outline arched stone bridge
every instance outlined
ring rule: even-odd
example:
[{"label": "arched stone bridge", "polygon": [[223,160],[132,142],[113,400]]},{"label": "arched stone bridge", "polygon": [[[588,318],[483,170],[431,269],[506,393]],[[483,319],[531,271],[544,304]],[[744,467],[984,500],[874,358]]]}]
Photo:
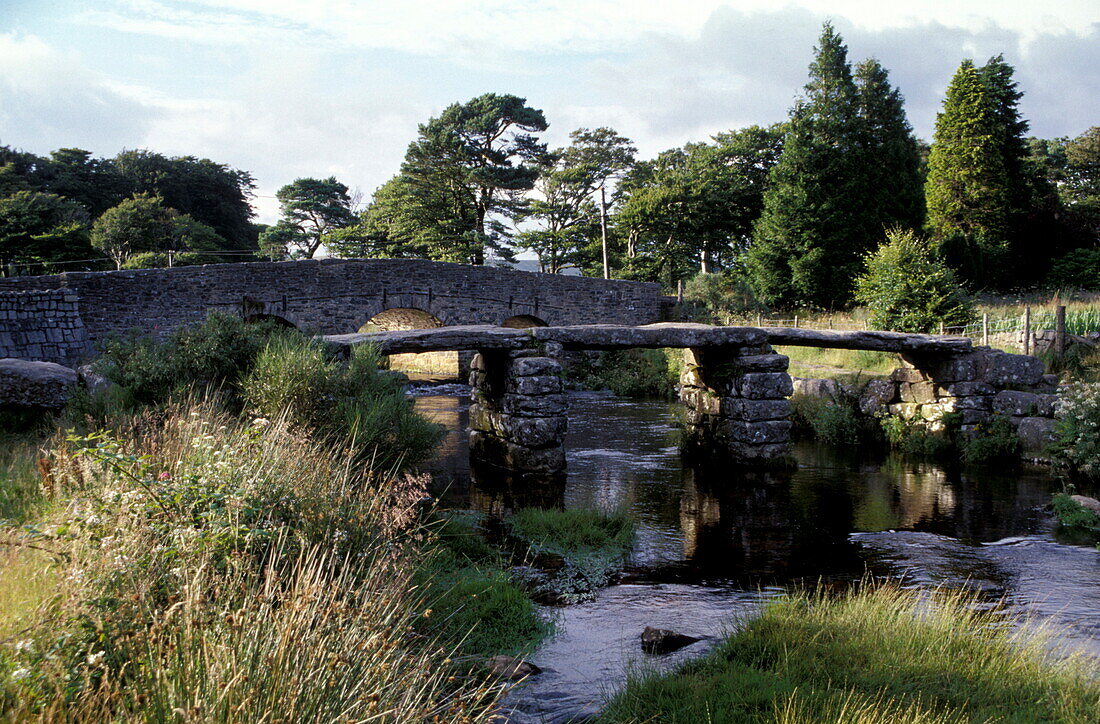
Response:
[{"label": "arched stone bridge", "polygon": [[888,379],[872,382],[871,401],[880,409],[935,426],[946,413],[955,413],[965,433],[998,411],[1016,419],[1049,419],[1053,414],[1053,383],[1038,359],[975,346],[966,338],[869,331],[848,332],[781,328],[729,327],[676,323],[663,323],[640,326],[592,325],[505,329],[487,326],[448,327],[439,329],[325,336],[325,341],[339,349],[370,342],[386,354],[452,350],[476,350],[471,373],[470,447],[472,456],[515,472],[549,474],[563,471],[567,405],[561,373],[561,356],[564,351],[639,348],[681,348],[686,350],[680,397],[688,409],[688,445],[710,449],[722,447],[734,462],[753,465],[781,459],[790,453],[790,396],[793,390],[786,356],[775,352],[772,345],[798,345],[900,353],[905,364]]}]

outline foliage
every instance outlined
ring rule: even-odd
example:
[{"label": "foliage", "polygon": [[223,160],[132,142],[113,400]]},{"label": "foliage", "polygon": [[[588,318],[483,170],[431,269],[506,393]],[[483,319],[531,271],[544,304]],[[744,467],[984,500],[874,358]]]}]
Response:
[{"label": "foliage", "polygon": [[266,255],[273,259],[290,258],[312,258],[320,248],[327,234],[355,223],[355,217],[351,210],[347,186],[341,183],[333,176],[326,179],[300,178],[280,188],[276,193],[280,206],[282,217],[276,225],[264,231],[259,240],[259,245]]},{"label": "foliage", "polygon": [[202,324],[179,328],[162,340],[153,337],[136,335],[108,339],[94,367],[121,389],[114,394],[122,396],[123,407],[164,404],[173,396],[195,388],[222,389],[233,395],[243,375],[253,367],[256,357],[271,337],[286,332],[271,322],[250,323],[234,315],[212,311]]},{"label": "foliage", "polygon": [[808,431],[814,439],[829,445],[840,446],[851,446],[865,444],[872,441],[867,438],[869,433],[873,436],[878,432],[874,427],[864,424],[858,409],[858,397],[841,393],[831,397],[825,397],[806,395],[794,395],[791,399],[791,418],[796,431]]},{"label": "foliage", "polygon": [[259,354],[240,385],[249,411],[264,418],[285,419],[294,427],[356,451],[357,457],[380,469],[389,469],[414,464],[429,455],[442,435],[441,428],[416,414],[398,381],[379,370],[379,355],[370,347],[361,345],[354,348],[346,365],[329,358],[322,344],[296,335],[275,337]]},{"label": "foliage", "polygon": [[0,434],[0,525],[21,522],[28,519],[41,508],[44,502],[42,486],[37,464],[40,459],[37,436],[32,434],[6,434]]},{"label": "foliage", "polygon": [[[16,191],[7,197],[0,197],[0,266],[13,263],[55,262],[86,259],[96,255],[88,240],[88,213],[76,203],[53,194],[24,189]],[[41,269],[35,268],[33,273],[41,273]]]},{"label": "foliage", "polygon": [[121,269],[148,269],[199,265],[212,262],[209,258],[197,253],[185,252],[170,255],[166,252],[148,251],[150,252],[141,252],[130,255],[122,265]]},{"label": "foliage", "polygon": [[957,279],[953,271],[933,256],[928,244],[911,231],[895,229],[888,232],[886,242],[865,257],[866,272],[856,280],[856,300],[871,309],[870,323],[877,329],[928,333],[936,331],[940,325],[959,326],[969,323],[975,316],[974,305]]},{"label": "foliage", "polygon": [[137,418],[122,437],[94,436],[59,444],[53,455],[55,490],[65,507],[55,523],[34,528],[34,544],[63,552],[54,603],[42,608],[19,640],[0,643],[0,718],[19,720],[62,718],[75,721],[166,721],[184,717],[207,720],[340,719],[486,721],[498,692],[452,664],[450,647],[410,633],[430,611],[414,579],[433,537],[418,523],[425,478],[356,475],[340,454],[295,435],[279,424],[243,426],[205,410],[182,410],[163,421]]},{"label": "foliage", "polygon": [[[511,254],[503,243],[508,238],[503,221],[515,218],[521,207],[519,195],[531,189],[538,174],[535,164],[546,154],[545,144],[538,142],[535,134],[546,130],[548,125],[542,111],[528,106],[525,99],[506,94],[486,93],[467,102],[449,105],[438,117],[420,125],[418,135],[408,148],[401,172],[416,200],[431,199],[437,226],[441,222],[459,234],[449,241],[467,251],[469,263],[484,264],[487,249],[507,258]],[[437,199],[454,201],[448,206],[437,204]],[[473,222],[464,228],[459,222]]]},{"label": "foliage", "polygon": [[688,303],[701,306],[710,320],[720,323],[729,318],[761,310],[761,306],[757,300],[750,284],[736,271],[727,271],[722,273],[700,273],[689,279],[684,285],[684,300]]},{"label": "foliage", "polygon": [[137,195],[104,212],[92,226],[91,245],[115,261],[120,270],[134,253],[157,252],[166,255],[170,251],[189,251],[193,252],[216,251],[224,246],[224,241],[208,226],[165,206],[159,198],[143,195]]},{"label": "foliage", "polygon": [[1056,420],[1056,443],[1054,449],[1055,459],[1088,476],[1100,477],[1100,383],[1072,382],[1060,389]]},{"label": "foliage", "polygon": [[1021,447],[1020,441],[1010,420],[1000,415],[995,415],[978,424],[972,436],[962,438],[961,443],[962,458],[965,462],[973,464],[1009,464],[1019,458]]},{"label": "foliage", "polygon": [[682,354],[680,350],[629,349],[589,354],[571,364],[567,369],[567,374],[581,386],[588,389],[609,389],[619,397],[668,399],[674,396],[679,374],[678,369],[674,368],[673,357],[678,358]]},{"label": "foliage", "polygon": [[558,603],[570,604],[591,599],[597,589],[610,583],[633,543],[634,533],[633,520],[624,513],[605,514],[595,510],[568,510],[527,508],[516,511],[509,521],[511,535],[520,541],[535,558],[548,556],[561,558],[562,564],[551,577],[533,582],[534,596]]},{"label": "foliage", "polygon": [[857,84],[847,59],[847,48],[830,23],[825,23],[812,65],[805,95],[792,110],[779,160],[773,169],[748,259],[754,285],[764,301],[772,306],[834,308],[848,304],[863,255],[878,245],[886,227],[910,228],[920,222],[920,204],[912,199],[918,177],[913,172],[918,152],[902,110],[900,95],[890,88],[885,71],[872,61],[861,66]]},{"label": "foliage", "polygon": [[1050,286],[1061,289],[1078,289],[1094,291],[1100,290],[1100,248],[1078,248],[1069,252],[1055,261],[1052,266],[1047,281]]},{"label": "foliage", "polygon": [[889,447],[906,455],[929,456],[941,456],[953,448],[952,438],[945,432],[934,432],[921,422],[909,421],[895,415],[883,414],[878,418]]},{"label": "foliage", "polygon": [[1100,514],[1083,506],[1066,493],[1056,493],[1052,498],[1052,506],[1060,526],[1072,532],[1091,534],[1100,534]]},{"label": "foliage", "polygon": [[739,131],[718,134],[711,143],[693,143],[663,152],[654,161],[639,163],[624,179],[620,190],[624,198],[616,222],[619,233],[627,242],[624,276],[649,281],[663,281],[672,288],[678,280],[690,277],[695,269],[704,272],[737,266],[747,244],[753,223],[760,213],[769,172],[779,158],[783,128],[752,126]]},{"label": "foliage", "polygon": [[759,617],[747,621],[715,651],[670,673],[635,673],[600,717],[605,722],[659,721],[671,724],[707,721],[851,722],[1088,721],[1100,704],[1094,666],[1078,655],[1062,661],[1050,655],[1045,634],[1005,626],[1003,616],[966,594],[938,591],[931,597],[892,586],[867,584],[841,594],[795,593],[767,603]]}]

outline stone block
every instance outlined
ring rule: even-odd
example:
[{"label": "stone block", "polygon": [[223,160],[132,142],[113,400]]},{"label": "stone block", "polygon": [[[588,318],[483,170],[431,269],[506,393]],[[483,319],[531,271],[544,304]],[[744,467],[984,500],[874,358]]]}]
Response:
[{"label": "stone block", "polygon": [[505,384],[505,392],[531,396],[562,393],[563,383],[561,377],[548,375],[542,376],[514,377],[507,377]]},{"label": "stone block", "polygon": [[886,408],[889,414],[894,415],[906,420],[911,420],[920,416],[920,411],[921,405],[909,402],[897,403],[891,404]]},{"label": "stone block", "polygon": [[923,382],[929,378],[920,370],[910,367],[902,367],[894,370],[889,378],[895,382],[913,383]]},{"label": "stone block", "polygon": [[983,382],[953,382],[955,383],[936,384],[936,392],[938,397],[945,397],[954,396],[959,397],[968,396],[991,395],[995,394],[996,390],[993,386]]},{"label": "stone block", "polygon": [[680,377],[680,383],[682,387],[706,388],[707,386],[703,379],[700,368],[696,366],[689,366],[682,370]]},{"label": "stone block", "polygon": [[21,407],[52,409],[61,409],[66,405],[78,385],[78,373],[74,370],[56,363],[6,358],[0,360],[0,404]]},{"label": "stone block", "polygon": [[1039,398],[1035,393],[1010,390],[1002,390],[993,397],[992,406],[993,411],[998,414],[1024,417],[1038,414]]},{"label": "stone block", "polygon": [[1024,453],[1033,456],[1040,456],[1045,455],[1049,447],[1055,440],[1055,420],[1043,417],[1025,417],[1019,421],[1017,432]]},{"label": "stone block", "polygon": [[792,378],[792,394],[818,398],[835,398],[844,392],[844,388],[836,379],[804,378]]},{"label": "stone block", "polygon": [[789,442],[792,423],[787,420],[780,420],[749,422],[738,422],[730,420],[727,427],[729,436],[732,441],[757,445],[768,444],[779,444]]},{"label": "stone block", "polygon": [[710,391],[694,387],[682,387],[680,394],[680,398],[689,409],[703,413],[713,415],[718,415],[722,413],[722,399]]},{"label": "stone block", "polygon": [[793,391],[792,381],[789,374],[778,372],[770,373],[745,373],[740,380],[740,390],[742,398],[751,399],[775,399],[789,397]]},{"label": "stone block", "polygon": [[732,419],[748,422],[775,420],[785,420],[789,418],[791,411],[790,401],[786,399],[769,399],[757,400],[726,398],[722,400],[722,412]]},{"label": "stone block", "polygon": [[758,354],[741,356],[732,360],[742,371],[749,372],[785,372],[789,366],[789,359],[786,355],[776,354]]},{"label": "stone block", "polygon": [[471,456],[494,466],[514,471],[548,474],[558,473],[565,469],[565,455],[562,446],[539,449],[534,449],[512,443],[491,434],[471,429],[469,439]]},{"label": "stone block", "polygon": [[912,402],[924,404],[936,402],[937,397],[934,383],[927,381],[924,382],[903,382],[898,385],[898,389],[899,397],[902,402]]},{"label": "stone block", "polygon": [[1034,385],[1042,381],[1044,372],[1043,362],[1037,358],[1028,356],[1011,354],[998,351],[991,351],[985,354],[985,364],[982,376],[983,380],[997,387],[1022,386]]},{"label": "stone block", "polygon": [[566,395],[554,394],[530,396],[510,393],[501,395],[499,402],[499,410],[507,414],[525,417],[550,417],[564,414],[567,408]]},{"label": "stone block", "polygon": [[980,410],[988,413],[992,408],[992,398],[989,396],[973,396],[971,397],[949,397],[941,398],[939,401],[945,412],[957,412],[963,410]]},{"label": "stone block", "polygon": [[529,376],[556,375],[561,372],[561,365],[558,360],[548,357],[528,357],[514,360],[511,367],[511,374],[518,377]]},{"label": "stone block", "polygon": [[734,462],[744,464],[755,464],[778,460],[790,454],[790,443],[763,444],[743,443],[735,441],[731,441],[728,448]]},{"label": "stone block", "polygon": [[897,384],[890,379],[873,379],[866,385],[860,396],[859,403],[860,411],[866,415],[873,415],[881,411],[890,404],[897,400]]}]

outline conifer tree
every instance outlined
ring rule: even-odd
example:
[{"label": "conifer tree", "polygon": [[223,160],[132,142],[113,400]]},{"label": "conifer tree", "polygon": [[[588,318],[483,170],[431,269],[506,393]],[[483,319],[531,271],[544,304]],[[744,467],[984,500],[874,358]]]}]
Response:
[{"label": "conifer tree", "polygon": [[1012,193],[1005,152],[1006,135],[997,101],[982,75],[969,59],[960,65],[948,89],[942,111],[938,116],[928,163],[928,173],[925,188],[929,228],[944,257],[960,270],[967,281],[986,286],[991,280],[990,274],[1006,257],[1009,246],[1009,209]]},{"label": "conifer tree", "polygon": [[803,98],[792,111],[781,158],[774,169],[749,254],[749,267],[757,291],[766,302],[781,306],[804,305],[829,308],[846,305],[851,299],[854,280],[862,269],[862,256],[877,247],[889,227],[912,228],[920,223],[923,211],[918,147],[905,118],[901,93],[889,85],[887,73],[876,60],[864,61],[854,79],[844,43],[830,24],[824,26]]}]

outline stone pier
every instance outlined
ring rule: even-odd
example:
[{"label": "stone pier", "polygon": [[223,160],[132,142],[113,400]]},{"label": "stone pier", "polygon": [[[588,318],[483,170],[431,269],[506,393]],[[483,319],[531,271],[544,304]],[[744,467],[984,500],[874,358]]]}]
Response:
[{"label": "stone pier", "polygon": [[689,348],[685,350],[685,367],[681,375],[681,398],[688,410],[686,438],[687,448],[702,451],[712,450],[717,446],[728,453],[734,463],[752,464],[784,458],[789,454],[791,424],[789,420],[792,383],[787,371],[788,359],[766,344],[752,347]]},{"label": "stone pier", "polygon": [[469,438],[471,455],[475,460],[522,475],[554,476],[565,471],[565,459],[563,442],[567,424],[566,412],[567,404],[562,380],[561,345],[555,342],[545,342],[514,350],[482,349],[472,358],[470,379],[471,397]]}]

